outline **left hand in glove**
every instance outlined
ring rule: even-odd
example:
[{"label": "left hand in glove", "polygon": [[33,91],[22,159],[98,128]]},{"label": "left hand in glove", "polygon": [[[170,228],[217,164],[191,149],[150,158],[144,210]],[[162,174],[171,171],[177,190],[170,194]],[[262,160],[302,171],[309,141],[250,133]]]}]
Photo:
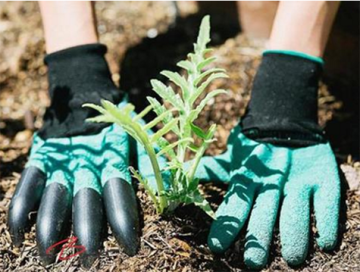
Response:
[{"label": "left hand in glove", "polygon": [[282,255],[287,262],[294,265],[302,263],[307,255],[309,243],[310,225],[310,203],[313,202],[318,233],[317,241],[321,249],[331,249],[336,245],[338,225],[340,192],[340,184],[337,165],[329,143],[300,148],[279,147],[255,141],[248,138],[241,132],[240,124],[231,131],[228,144],[228,151],[219,157],[205,157],[199,166],[196,177],[205,180],[229,182],[229,189],[222,203],[216,213],[217,219],[213,222],[208,239],[209,248],[214,252],[221,253],[228,249],[234,241],[248,219],[244,258],[247,265],[251,268],[260,268],[266,265],[269,254],[269,248],[273,235],[273,231],[279,208],[281,208],[280,219],[280,236],[282,248]]},{"label": "left hand in glove", "polygon": [[239,125],[234,128],[229,137],[226,152],[220,156],[203,158],[195,175],[202,180],[229,182],[228,191],[216,214],[217,218],[212,224],[208,240],[209,247],[213,252],[222,253],[230,247],[248,219],[244,258],[248,268],[259,269],[266,265],[269,254],[269,249],[277,216],[280,208],[280,235],[282,256],[291,265],[301,264],[307,256],[310,230],[310,203],[313,203],[318,234],[317,241],[320,248],[327,250],[334,248],[337,241],[340,195],[340,183],[337,165],[333,152],[328,142],[324,140],[320,130],[317,126],[317,92],[318,72],[321,67],[316,61],[291,53],[270,52],[265,55],[256,77],[252,96],[246,116]]}]

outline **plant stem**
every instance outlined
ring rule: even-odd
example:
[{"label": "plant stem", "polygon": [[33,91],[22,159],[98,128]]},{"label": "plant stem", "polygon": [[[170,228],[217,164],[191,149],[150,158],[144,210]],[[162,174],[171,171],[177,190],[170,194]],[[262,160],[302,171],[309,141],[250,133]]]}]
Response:
[{"label": "plant stem", "polygon": [[194,162],[187,176],[190,183],[193,179],[197,168],[200,161],[209,144],[209,141],[214,138],[213,137],[216,130],[216,125],[212,125],[209,129],[206,139],[204,139],[201,147],[198,151],[194,159]]},{"label": "plant stem", "polygon": [[144,145],[144,146],[147,152],[151,162],[153,168],[157,186],[158,189],[159,199],[160,213],[163,213],[164,210],[167,206],[167,200],[165,196],[161,194],[165,191],[163,183],[160,168],[153,148],[150,143],[149,145],[148,143]]},{"label": "plant stem", "polygon": [[194,177],[196,170],[201,159],[204,153],[207,148],[208,144],[204,143],[203,144],[196,154],[196,155],[193,161],[192,165],[188,174],[188,179],[190,183],[191,183]]},{"label": "plant stem", "polygon": [[134,168],[130,167],[131,172],[132,172],[134,177],[142,184],[152,200],[155,206],[156,210],[159,214],[160,211],[160,209],[159,205],[158,200],[152,190],[144,180],[143,180],[141,175],[136,172]]}]

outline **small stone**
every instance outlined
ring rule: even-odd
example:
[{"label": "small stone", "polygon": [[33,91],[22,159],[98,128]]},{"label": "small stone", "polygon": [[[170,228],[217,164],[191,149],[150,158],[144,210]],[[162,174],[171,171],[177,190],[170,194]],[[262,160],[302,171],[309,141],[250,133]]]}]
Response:
[{"label": "small stone", "polygon": [[147,37],[150,38],[155,38],[158,34],[158,33],[157,29],[153,28],[152,28],[148,30],[147,33]]},{"label": "small stone", "polygon": [[21,142],[28,141],[32,136],[32,131],[28,130],[23,130],[25,131],[21,131],[17,133],[14,139],[17,142]]},{"label": "small stone", "polygon": [[352,166],[348,165],[341,165],[341,169],[343,172],[346,178],[350,190],[357,190],[359,187],[360,189],[360,178],[357,171]]}]

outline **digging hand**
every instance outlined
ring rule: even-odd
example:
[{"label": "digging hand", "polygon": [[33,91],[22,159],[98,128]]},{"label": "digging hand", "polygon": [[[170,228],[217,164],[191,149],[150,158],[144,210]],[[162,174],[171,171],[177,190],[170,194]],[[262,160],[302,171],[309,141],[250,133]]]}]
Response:
[{"label": "digging hand", "polygon": [[[14,245],[18,246],[24,241],[24,234],[30,225],[29,213],[38,209],[36,226],[36,238],[40,256],[45,265],[54,262],[57,251],[45,252],[49,247],[64,239],[70,226],[71,210],[74,234],[78,239],[78,243],[87,249],[80,256],[83,265],[89,267],[97,257],[106,227],[107,220],[117,241],[125,252],[130,256],[136,254],[139,246],[139,220],[137,202],[128,168],[130,155],[130,150],[136,150],[139,172],[152,183],[152,170],[149,159],[141,147],[131,148],[133,142],[121,128],[115,125],[88,123],[84,120],[97,114],[88,108],[82,108],[82,104],[87,103],[99,104],[101,97],[117,104],[123,99],[123,95],[114,85],[105,59],[106,47],[100,44],[92,44],[67,49],[48,55],[45,59],[48,69],[51,103],[45,114],[43,127],[34,136],[30,156],[10,204],[8,224]],[[165,159],[159,159],[161,164],[165,163]]]},{"label": "digging hand", "polygon": [[325,250],[333,249],[337,241],[340,195],[340,183],[337,164],[332,149],[317,124],[317,96],[318,82],[322,66],[321,60],[296,52],[268,51],[264,53],[263,59],[255,79],[252,95],[246,115],[232,131],[228,139],[227,151],[218,157],[206,157],[201,161],[196,176],[205,181],[229,182],[228,191],[216,214],[217,218],[212,224],[208,240],[209,248],[216,253],[221,253],[228,249],[236,239],[248,219],[245,246],[244,260],[247,266],[253,269],[260,269],[266,265],[277,215],[280,207],[280,235],[282,256],[291,265],[301,264],[306,258],[309,244],[310,222],[310,203],[313,203],[316,221],[318,246]]}]

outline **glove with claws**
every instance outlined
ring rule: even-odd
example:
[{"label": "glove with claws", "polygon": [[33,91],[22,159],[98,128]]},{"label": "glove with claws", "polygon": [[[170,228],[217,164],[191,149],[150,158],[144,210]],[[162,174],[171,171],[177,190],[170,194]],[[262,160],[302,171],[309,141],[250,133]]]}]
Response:
[{"label": "glove with claws", "polygon": [[[73,230],[79,244],[85,247],[85,252],[80,255],[83,265],[89,267],[97,257],[102,241],[107,219],[116,239],[129,256],[136,254],[139,246],[139,220],[137,202],[128,168],[130,155],[137,157],[139,172],[150,181],[149,185],[154,184],[151,165],[146,153],[140,145],[130,148],[135,142],[119,127],[115,125],[87,123],[86,119],[97,114],[92,110],[81,106],[86,102],[99,103],[102,98],[119,104],[122,99],[122,95],[111,80],[111,75],[105,59],[106,47],[100,44],[91,44],[71,48],[48,55],[45,59],[48,69],[51,103],[44,117],[44,126],[34,136],[29,160],[10,204],[8,224],[14,245],[19,246],[24,239],[24,234],[29,226],[28,214],[38,208],[36,236],[39,253],[45,265],[54,262],[56,255],[55,251],[45,252],[49,247],[64,239],[68,229],[72,211]],[[159,157],[159,163],[165,166],[165,159]],[[133,150],[137,154],[129,154]]]}]

